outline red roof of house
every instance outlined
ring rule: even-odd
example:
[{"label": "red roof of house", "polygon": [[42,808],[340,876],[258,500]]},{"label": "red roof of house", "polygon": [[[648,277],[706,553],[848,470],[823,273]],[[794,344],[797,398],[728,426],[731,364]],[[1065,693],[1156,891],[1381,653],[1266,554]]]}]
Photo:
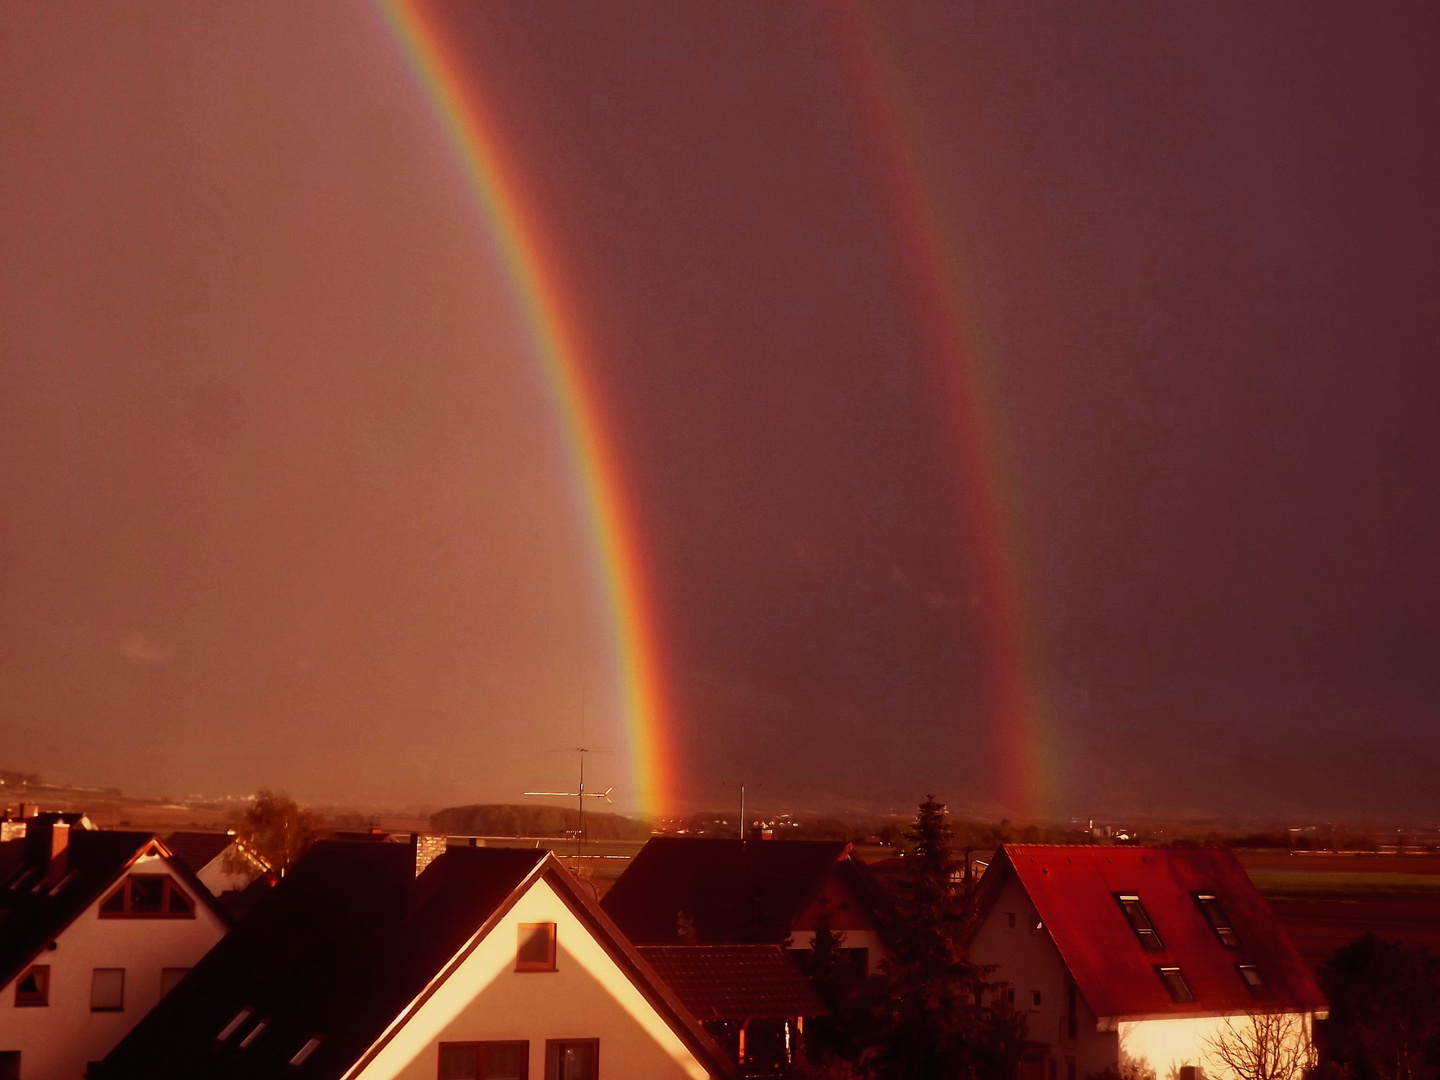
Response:
[{"label": "red roof of house", "polygon": [[825,1016],[826,1011],[808,980],[784,948],[773,944],[721,945],[641,946],[636,949],[699,1021]]},{"label": "red roof of house", "polygon": [[[1254,1010],[1321,1011],[1328,1006],[1318,986],[1232,851],[1227,849],[1143,848],[1095,846],[1007,845],[998,851],[979,888],[980,913],[987,913],[1011,872],[1019,879],[1090,1008],[1097,1017],[1140,1017],[1237,1013]],[[1138,896],[1163,948],[1147,952],[1119,902],[1119,895]],[[1239,944],[1226,948],[1196,899],[1204,894],[1216,897]],[[1157,969],[1177,966],[1194,997],[1194,1003],[1177,1003],[1167,990]],[[1251,991],[1239,965],[1254,965],[1266,985],[1260,996]]]}]

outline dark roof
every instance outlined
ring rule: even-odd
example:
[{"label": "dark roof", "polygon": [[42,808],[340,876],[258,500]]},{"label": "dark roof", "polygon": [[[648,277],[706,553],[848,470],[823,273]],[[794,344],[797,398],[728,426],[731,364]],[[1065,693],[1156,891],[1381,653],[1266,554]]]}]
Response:
[{"label": "dark roof", "polygon": [[[485,925],[502,916],[522,884],[538,874],[555,875],[561,891],[580,892],[547,850],[452,848],[434,860],[417,879],[411,845],[325,840],[314,847],[259,903],[243,924],[220,943],[89,1075],[96,1078],[144,1078],[148,1080],[225,1080],[296,1075],[309,1080],[342,1077]],[[269,1024],[243,1052],[215,1037],[245,1007]],[[324,1039],[297,1075],[287,1061],[314,1035]],[[696,1052],[724,1059],[695,1028]],[[594,915],[613,933],[613,928],[590,900]]]},{"label": "dark roof", "polygon": [[638,951],[695,1017],[702,1021],[810,1017],[827,1013],[804,974],[782,945],[725,945],[641,946]]},{"label": "dark roof", "polygon": [[237,837],[230,833],[187,831],[177,831],[166,837],[164,842],[167,848],[193,872],[198,873],[237,841]]},{"label": "dark roof", "polygon": [[788,938],[794,919],[803,912],[842,860],[847,860],[849,845],[843,841],[794,841],[653,837],[640,851],[601,902],[606,913],[638,944],[682,944],[682,915],[692,923],[696,943],[756,942],[777,944]]},{"label": "dark roof", "polygon": [[[0,844],[0,986],[17,975],[82,912],[112,886],[128,866],[158,842],[152,833],[70,829],[62,867],[47,879],[52,823],[59,815],[42,815],[27,822],[27,837]],[[190,882],[192,891],[199,893],[201,902],[210,903],[209,893],[198,882]]]},{"label": "dark roof", "polygon": [[[1251,1010],[1300,1011],[1324,1010],[1327,1003],[1304,964],[1232,851],[1225,849],[1147,848],[1087,846],[1007,845],[998,851],[980,886],[979,911],[987,912],[1010,873],[1019,879],[1092,1011],[1099,1017],[1142,1017],[1246,1012]],[[1163,951],[1145,951],[1117,899],[1118,894],[1138,896],[1163,945]],[[1195,898],[1205,894],[1216,896],[1240,945],[1226,949]],[[1174,1002],[1155,971],[1160,966],[1177,966],[1196,999],[1192,1005]],[[1237,968],[1239,964],[1256,965],[1268,987],[1268,997],[1256,999]]]}]

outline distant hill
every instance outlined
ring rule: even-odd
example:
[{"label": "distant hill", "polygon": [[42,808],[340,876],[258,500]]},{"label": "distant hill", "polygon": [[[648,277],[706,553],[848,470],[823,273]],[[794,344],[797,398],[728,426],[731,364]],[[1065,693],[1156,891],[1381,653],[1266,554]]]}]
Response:
[{"label": "distant hill", "polygon": [[[531,837],[560,837],[577,827],[578,810],[542,805],[478,804],[441,809],[429,817],[431,829],[438,834]],[[611,813],[594,813],[587,810],[585,817],[585,834],[592,840],[646,840],[652,834],[649,822]]]}]

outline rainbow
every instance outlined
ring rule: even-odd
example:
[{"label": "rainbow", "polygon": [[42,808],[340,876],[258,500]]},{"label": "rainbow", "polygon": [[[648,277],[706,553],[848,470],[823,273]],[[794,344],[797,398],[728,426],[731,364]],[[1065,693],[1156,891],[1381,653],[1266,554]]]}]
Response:
[{"label": "rainbow", "polygon": [[674,806],[672,785],[677,772],[669,730],[655,607],[644,572],[644,548],[615,437],[609,427],[581,329],[578,306],[568,291],[541,216],[527,197],[523,177],[465,57],[460,54],[437,15],[415,0],[374,0],[429,101],[490,229],[520,306],[564,432],[584,521],[589,531],[608,610],[610,635],[623,693],[633,799],[643,813],[658,815]]},{"label": "rainbow", "polygon": [[1059,744],[1053,710],[1046,691],[1043,646],[1036,622],[1019,491],[1009,466],[1012,456],[980,322],[970,309],[968,269],[959,257],[959,229],[942,196],[947,186],[940,168],[926,156],[933,137],[912,100],[906,78],[906,66],[882,25],[883,5],[861,4],[842,10],[842,64],[855,91],[850,100],[871,133],[882,184],[889,193],[908,280],[930,344],[943,361],[949,427],[956,433],[956,455],[963,474],[962,528],[973,544],[979,572],[978,602],[985,621],[984,702],[999,774],[999,798],[1010,812],[1023,817],[1054,817],[1063,811]]}]

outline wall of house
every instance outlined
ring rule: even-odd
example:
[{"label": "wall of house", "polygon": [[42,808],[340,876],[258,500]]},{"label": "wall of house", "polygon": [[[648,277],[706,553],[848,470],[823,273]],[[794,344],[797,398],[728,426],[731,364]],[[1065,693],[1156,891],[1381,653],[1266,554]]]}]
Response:
[{"label": "wall of house", "polygon": [[809,950],[820,918],[828,917],[831,931],[844,935],[843,948],[867,948],[867,974],[877,974],[881,961],[890,954],[880,937],[877,925],[868,903],[860,898],[839,873],[832,872],[812,902],[793,922],[790,949]]},{"label": "wall of house", "polygon": [[[1026,1013],[1030,1039],[1047,1046],[1042,1062],[1025,1070],[1029,1076],[1045,1079],[1067,1080],[1067,1066],[1073,1062],[1077,1080],[1117,1066],[1119,1045],[1116,1031],[1098,1031],[1096,1018],[1081,994],[1078,998],[1076,1031],[1072,1039],[1067,1029],[1069,973],[1050,935],[1043,927],[1036,930],[1037,913],[1017,878],[1011,876],[972,941],[969,954],[974,963],[996,966],[989,979],[1006,982],[1014,993],[1015,1010]],[[1038,1007],[1032,1002],[1035,990],[1042,996]]]},{"label": "wall of house", "polygon": [[[443,1042],[524,1040],[529,1044],[529,1074],[532,1080],[544,1079],[546,1040],[599,1039],[598,1068],[602,1080],[702,1080],[708,1073],[571,911],[546,880],[535,882],[501,921],[355,1078],[359,1080],[434,1080],[438,1075],[438,1046]],[[556,924],[556,971],[514,971],[519,923],[552,922]]]},{"label": "wall of house", "polygon": [[[1208,1016],[1119,1022],[1118,1028],[1120,1051],[1143,1072],[1153,1069],[1158,1080],[1165,1080],[1182,1066],[1199,1065],[1211,1080],[1223,1080],[1230,1074],[1214,1053],[1216,1042],[1222,1038],[1228,1041],[1253,1039],[1253,1020],[1247,1016],[1218,1017]],[[1283,1026],[1278,1033],[1291,1048],[1309,1044],[1313,1029],[1309,1014],[1286,1014],[1277,1019]]]},{"label": "wall of house", "polygon": [[[20,1080],[81,1080],[88,1062],[101,1059],[160,999],[162,968],[190,968],[227,933],[227,927],[185,883],[179,886],[197,902],[195,919],[100,919],[98,899],[55,939],[56,949],[44,951],[34,961],[51,967],[48,1006],[15,1007],[15,978],[0,988],[0,1051],[21,1051]],[[92,973],[95,968],[124,968],[125,974],[122,1012],[91,1012]],[[152,874],[166,872],[177,878],[169,861],[155,855],[138,860],[127,872]]]},{"label": "wall of house", "polygon": [[[260,874],[261,868],[243,856],[235,853],[233,847],[214,859],[195,875],[217,897],[227,891],[244,889]],[[231,866],[231,856],[235,856],[235,864]]]}]

